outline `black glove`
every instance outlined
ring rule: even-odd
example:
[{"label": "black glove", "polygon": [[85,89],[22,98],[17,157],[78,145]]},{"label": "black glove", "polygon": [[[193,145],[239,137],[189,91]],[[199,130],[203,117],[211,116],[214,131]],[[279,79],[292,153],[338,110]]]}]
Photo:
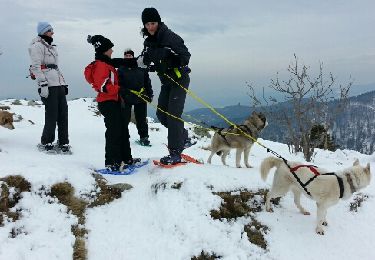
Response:
[{"label": "black glove", "polygon": [[172,54],[168,59],[168,64],[170,68],[177,68],[181,67],[182,63],[181,65],[181,60],[179,56],[180,55],[174,54]]},{"label": "black glove", "polygon": [[64,85],[65,91],[65,95],[68,95],[68,85]]},{"label": "black glove", "polygon": [[149,66],[151,64],[151,60],[150,56],[146,51],[143,55],[143,63],[144,65]]},{"label": "black glove", "polygon": [[156,71],[155,66],[156,65],[151,65],[148,67],[148,71],[151,72],[155,72]]},{"label": "black glove", "polygon": [[158,48],[157,53],[157,57],[159,61],[161,60],[165,61],[168,60],[171,55],[173,55],[172,52],[173,51],[169,48],[165,47],[163,48]]},{"label": "black glove", "polygon": [[166,73],[169,67],[168,64],[168,62],[161,60],[159,63],[155,64],[155,69],[157,72],[158,73],[162,74]]}]

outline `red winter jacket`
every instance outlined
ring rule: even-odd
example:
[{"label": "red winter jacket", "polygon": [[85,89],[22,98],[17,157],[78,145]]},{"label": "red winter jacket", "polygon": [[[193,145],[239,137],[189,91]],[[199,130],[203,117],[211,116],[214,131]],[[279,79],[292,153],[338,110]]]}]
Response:
[{"label": "red winter jacket", "polygon": [[92,78],[92,82],[90,82],[92,86],[98,93],[97,98],[97,102],[109,101],[110,100],[118,101],[119,97],[118,92],[119,92],[118,77],[118,73],[114,67],[100,60],[96,60],[93,66],[92,75],[91,73]]}]

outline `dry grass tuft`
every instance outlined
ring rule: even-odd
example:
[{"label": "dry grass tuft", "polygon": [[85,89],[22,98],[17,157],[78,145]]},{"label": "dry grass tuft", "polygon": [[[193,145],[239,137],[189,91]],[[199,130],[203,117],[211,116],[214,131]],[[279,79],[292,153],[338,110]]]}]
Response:
[{"label": "dry grass tuft", "polygon": [[[264,237],[264,233],[265,235],[269,229],[268,227],[262,224],[255,219],[255,214],[261,211],[265,200],[266,195],[269,190],[261,189],[257,191],[249,191],[245,190],[228,192],[214,192],[213,194],[220,196],[223,200],[222,204],[218,210],[211,210],[211,218],[221,220],[226,219],[231,221],[235,220],[240,217],[251,217],[251,222],[243,228],[247,234],[248,238],[251,243],[255,244],[264,249],[268,248],[267,247],[267,243]],[[279,199],[273,201],[274,204],[279,204]]]},{"label": "dry grass tuft", "polygon": [[16,206],[19,201],[22,197],[22,192],[30,192],[31,184],[25,179],[19,175],[15,175],[13,176],[7,176],[3,178],[0,178],[0,184],[1,182],[0,189],[0,226],[2,226],[5,216],[9,220],[13,221],[13,222],[19,219],[21,214],[21,210],[14,211],[10,211],[10,209]]},{"label": "dry grass tuft", "polygon": [[86,260],[87,258],[87,250],[85,246],[85,240],[82,238],[76,238],[75,242],[73,246],[73,260]]},{"label": "dry grass tuft", "polygon": [[202,250],[200,255],[192,257],[191,260],[213,260],[223,258],[220,256],[218,256],[214,253],[209,253],[205,252]]},{"label": "dry grass tuft", "polygon": [[125,183],[121,183],[112,185],[107,185],[107,182],[105,178],[98,174],[92,174],[95,179],[96,183],[96,187],[100,189],[100,192],[96,193],[94,197],[94,201],[89,204],[88,207],[90,208],[107,204],[111,202],[116,199],[121,198],[122,194],[123,191],[131,189],[133,187],[130,185]]}]

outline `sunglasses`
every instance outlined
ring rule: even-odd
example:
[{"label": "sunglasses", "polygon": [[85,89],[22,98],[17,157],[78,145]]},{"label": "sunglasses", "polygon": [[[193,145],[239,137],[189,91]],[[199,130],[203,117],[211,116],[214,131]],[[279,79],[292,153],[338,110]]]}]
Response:
[{"label": "sunglasses", "polygon": [[46,31],[46,33],[49,32],[53,32],[53,29],[50,29]]}]

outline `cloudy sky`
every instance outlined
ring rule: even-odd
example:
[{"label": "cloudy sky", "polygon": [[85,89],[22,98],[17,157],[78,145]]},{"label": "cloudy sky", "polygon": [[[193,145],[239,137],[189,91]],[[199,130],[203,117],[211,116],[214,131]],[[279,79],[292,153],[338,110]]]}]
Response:
[{"label": "cloudy sky", "polygon": [[[269,85],[270,81],[279,72],[280,77],[284,77],[288,66],[293,60],[294,53],[299,57],[299,61],[311,67],[312,73],[319,67],[319,61],[323,63],[324,71],[334,73],[338,83],[344,84],[354,78],[355,92],[367,91],[375,89],[375,35],[373,28],[375,21],[375,0],[345,0],[255,1],[249,0],[223,1],[217,0],[193,1],[140,1],[116,0],[108,1],[86,0],[66,0],[62,1],[40,0],[1,0],[0,21],[0,69],[0,99],[11,97],[20,98],[37,98],[36,83],[26,78],[30,62],[28,54],[29,43],[36,35],[36,25],[38,21],[49,21],[55,30],[54,43],[58,45],[60,60],[60,67],[70,87],[70,98],[96,95],[83,78],[83,68],[93,60],[94,48],[85,41],[88,34],[101,34],[111,39],[115,44],[113,57],[121,57],[124,49],[131,46],[137,54],[142,50],[143,40],[139,32],[142,26],[141,13],[144,8],[152,6],[158,9],[163,21],[175,32],[183,38],[192,55],[190,65],[192,70],[191,77],[191,90],[208,102],[215,106],[220,106],[239,103],[249,104],[246,81],[259,88]],[[202,106],[190,97],[185,105],[189,109]],[[156,92],[160,89],[160,83],[157,77],[152,76],[153,85]]]}]

